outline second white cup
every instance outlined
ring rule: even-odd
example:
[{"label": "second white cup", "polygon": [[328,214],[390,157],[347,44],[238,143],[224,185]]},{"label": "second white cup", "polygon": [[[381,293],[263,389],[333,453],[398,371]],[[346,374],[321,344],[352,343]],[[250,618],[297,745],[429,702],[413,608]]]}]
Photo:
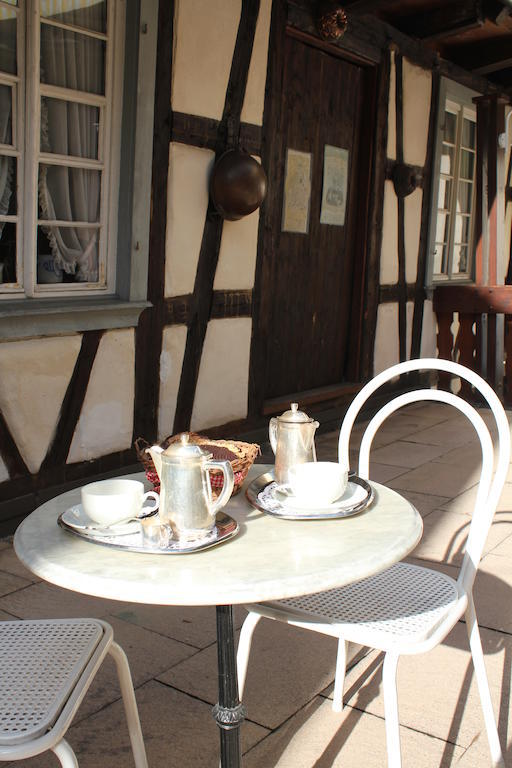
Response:
[{"label": "second white cup", "polygon": [[337,462],[308,462],[292,466],[289,470],[289,481],[287,485],[278,486],[277,490],[283,493],[294,496],[304,504],[311,506],[319,506],[328,505],[341,497],[346,490],[348,479],[348,469]]},{"label": "second white cup", "polygon": [[144,502],[149,498],[153,499],[155,503],[150,507],[144,507],[144,512],[150,512],[156,510],[159,505],[159,495],[153,491],[145,493],[143,483],[137,480],[113,478],[88,484],[81,489],[81,497],[83,509],[91,520],[101,526],[111,526],[126,520],[138,517],[143,510]]}]

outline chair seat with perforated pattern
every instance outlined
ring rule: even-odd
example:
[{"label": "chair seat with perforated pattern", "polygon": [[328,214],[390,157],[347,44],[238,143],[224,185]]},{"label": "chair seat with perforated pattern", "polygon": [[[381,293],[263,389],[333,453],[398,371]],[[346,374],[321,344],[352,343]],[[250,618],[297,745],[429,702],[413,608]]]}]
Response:
[{"label": "chair seat with perforated pattern", "polygon": [[[460,597],[456,582],[445,574],[411,564],[399,563],[381,573],[347,586],[309,595],[267,603],[275,610],[284,609],[289,616],[291,611],[296,612],[298,621],[302,618],[324,624],[343,625],[342,633],[345,638],[358,642],[360,633],[364,635],[364,643],[370,634],[376,647],[387,647],[389,641],[398,639],[417,642],[430,636],[443,620]],[[264,614],[264,603],[261,607]]]},{"label": "chair seat with perforated pattern", "polygon": [[65,619],[67,620],[10,621],[0,622],[0,745],[7,746],[19,744],[43,735],[54,723],[104,634],[103,624],[92,619]]}]

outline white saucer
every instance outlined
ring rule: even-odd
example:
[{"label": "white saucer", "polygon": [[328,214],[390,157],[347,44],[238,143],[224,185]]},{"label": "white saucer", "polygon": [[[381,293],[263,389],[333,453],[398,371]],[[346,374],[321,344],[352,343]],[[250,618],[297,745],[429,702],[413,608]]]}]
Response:
[{"label": "white saucer", "polygon": [[359,484],[349,481],[347,487],[343,496],[329,504],[312,504],[308,501],[295,496],[284,494],[274,487],[272,490],[272,494],[281,507],[296,511],[303,510],[305,514],[312,511],[321,512],[336,512],[358,504],[364,500],[367,496],[367,490]]},{"label": "white saucer", "polygon": [[136,533],[140,531],[140,524],[136,521],[129,521],[110,526],[100,526],[90,519],[80,503],[66,510],[62,515],[62,520],[70,527],[83,532],[91,536],[98,536],[100,537],[126,535]]}]

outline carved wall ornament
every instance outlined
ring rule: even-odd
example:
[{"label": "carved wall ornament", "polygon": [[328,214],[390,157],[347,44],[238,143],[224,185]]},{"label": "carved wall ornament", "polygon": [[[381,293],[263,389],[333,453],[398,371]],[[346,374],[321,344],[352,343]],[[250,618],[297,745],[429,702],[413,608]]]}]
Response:
[{"label": "carved wall ornament", "polygon": [[215,163],[210,180],[210,195],[216,211],[222,218],[233,221],[250,214],[260,206],[266,196],[267,180],[265,172],[260,163],[249,154],[237,148],[231,148],[222,154]]},{"label": "carved wall ornament", "polygon": [[412,193],[417,187],[421,179],[419,177],[414,169],[404,163],[395,162],[391,176],[396,194],[399,197],[405,197]]},{"label": "carved wall ornament", "polygon": [[340,39],[344,34],[348,26],[348,22],[346,13],[339,3],[334,0],[320,0],[317,5],[316,16],[316,23],[319,34],[322,39],[331,41]]}]

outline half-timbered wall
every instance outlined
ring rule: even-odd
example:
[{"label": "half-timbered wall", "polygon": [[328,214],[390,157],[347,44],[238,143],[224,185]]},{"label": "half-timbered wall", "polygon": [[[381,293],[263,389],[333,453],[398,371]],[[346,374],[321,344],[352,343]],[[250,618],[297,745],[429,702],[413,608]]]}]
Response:
[{"label": "half-timbered wall", "polygon": [[[239,145],[258,158],[261,152],[271,17],[277,1],[284,8],[285,0],[165,0],[160,3],[156,85],[148,297],[152,305],[142,313],[138,327],[23,339],[0,344],[0,515],[13,518],[30,510],[45,494],[56,493],[63,484],[134,464],[133,440],[140,435],[152,441],[184,428],[224,434],[243,431],[248,415],[250,357],[253,328],[253,301],[259,242],[259,211],[235,223],[221,220],[210,207],[208,177],[215,160],[228,146]],[[383,126],[372,167],[377,191],[382,188],[370,206],[373,228],[368,234],[368,247],[376,253],[368,269],[364,370],[368,376],[404,358],[436,354],[435,325],[432,304],[424,290],[430,169],[439,76],[433,56],[415,57],[411,46],[394,43],[382,31],[367,40],[363,28],[355,24],[344,45],[373,61],[380,72],[376,126]],[[316,34],[308,3],[291,1],[288,22],[306,33]],[[415,169],[418,184],[410,194],[400,194],[392,176],[396,163]]]}]

